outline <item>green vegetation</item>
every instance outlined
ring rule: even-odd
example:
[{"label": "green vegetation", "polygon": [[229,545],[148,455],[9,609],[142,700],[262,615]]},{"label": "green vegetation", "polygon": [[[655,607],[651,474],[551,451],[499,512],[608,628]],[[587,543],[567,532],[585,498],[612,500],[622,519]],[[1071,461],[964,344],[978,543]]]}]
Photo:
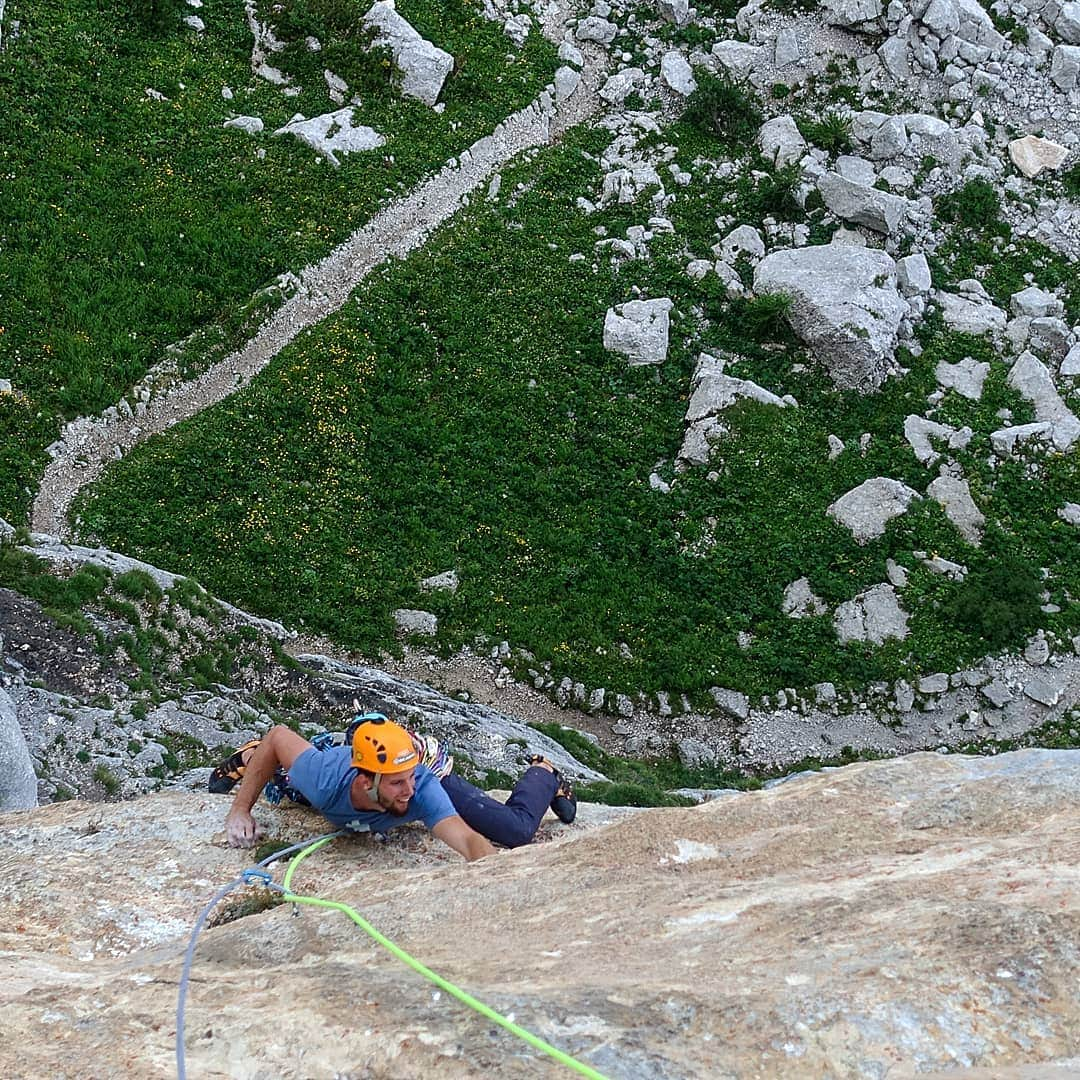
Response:
[{"label": "green vegetation", "polygon": [[12,544],[0,543],[0,585],[10,588],[37,601],[58,615],[70,616],[78,620],[81,616],[81,609],[99,596],[105,588],[111,576],[105,569],[86,564],[68,577],[60,577],[50,572],[49,566],[34,556],[21,551]]},{"label": "green vegetation", "polygon": [[[769,218],[802,223],[820,240],[828,223],[819,199],[804,200],[798,167],[772,168],[752,149],[763,116],[753,90],[727,76],[702,72],[683,118],[659,135],[694,181],[652,204],[655,186],[630,204],[604,199],[598,158],[611,133],[580,131],[504,170],[500,197],[480,198],[414,256],[380,267],[339,313],[294,340],[244,392],[143,446],[119,464],[77,506],[85,536],[192,575],[164,594],[145,573],[46,575],[11,548],[0,549],[0,582],[11,582],[84,631],[84,610],[109,616],[101,650],[121,650],[144,704],[170,679],[200,690],[236,680],[267,658],[238,632],[215,636],[223,617],[194,578],[223,597],[371,656],[394,645],[392,609],[424,606],[439,616],[439,650],[504,638],[532,652],[547,673],[618,693],[682,692],[707,707],[714,684],[757,694],[829,680],[843,687],[956,666],[994,647],[1016,646],[1037,622],[1063,634],[1077,629],[1075,536],[1055,512],[1077,486],[1076,459],[1032,450],[1026,460],[990,464],[989,436],[1006,408],[1019,423],[1031,408],[1005,385],[1006,367],[984,343],[925,323],[920,356],[902,356],[906,373],[870,396],[834,391],[791,332],[787,296],[730,297],[716,273],[691,282],[686,257],[708,258],[720,232]],[[21,306],[1,339],[18,392],[0,396],[0,442],[13,448],[0,467],[0,511],[25,512],[27,491],[60,418],[113,402],[169,344],[187,338],[181,370],[198,369],[279,298],[259,289],[325,252],[390,197],[534,95],[550,67],[552,51],[535,36],[519,55],[467,0],[403,0],[403,14],[458,58],[441,115],[397,97],[385,54],[369,48],[354,5],[322,0],[259,9],[288,47],[274,58],[301,93],[289,100],[267,85],[247,90],[249,41],[237,0],[213,0],[203,14],[229,28],[204,40],[172,26],[153,33],[78,5],[64,14],[45,8],[56,29],[3,56],[0,76],[18,91],[25,144],[8,140],[16,241],[0,279]],[[937,363],[969,356],[992,364],[982,402],[945,394],[938,417],[976,433],[956,456],[989,523],[983,549],[970,548],[932,499],[921,500],[874,541],[861,546],[826,513],[833,500],[872,476],[892,476],[923,492],[931,476],[903,437],[904,417],[925,411]],[[1038,243],[1012,239],[995,187],[977,179],[937,199],[936,213],[954,229],[932,259],[936,285],[977,276],[1001,304],[1031,270],[1080,317],[1072,267]],[[328,108],[323,67],[345,77],[365,102],[357,117],[392,136],[385,152],[330,169],[291,141],[224,131],[221,86],[239,88],[229,109],[263,115],[269,127]],[[911,639],[879,646],[838,644],[829,614],[795,621],[780,613],[784,585],[803,576],[832,609],[883,579],[888,558],[908,568]],[[724,359],[725,372],[799,401],[782,410],[745,400],[727,408],[707,467],[676,468],[693,374],[701,352]],[[664,364],[637,368],[601,346],[605,310],[636,296],[673,299],[671,342]],[[803,135],[832,154],[851,149],[850,122],[820,99],[843,99],[852,66],[833,62],[818,86],[794,91]],[[593,246],[664,213],[675,230],[654,229],[648,257],[614,264]],[[52,86],[30,62],[66,71],[58,86],[80,104],[75,118],[50,128],[43,120]],[[934,575],[913,552],[937,553],[969,567],[963,582]],[[453,566],[462,578],[458,592],[420,593],[419,580]],[[129,71],[153,70],[169,102],[147,101]],[[634,770],[611,777],[621,799],[648,799]],[[93,57],[98,69],[74,71],[68,53]],[[86,298],[54,319],[56,296]],[[734,270],[749,285],[753,266],[744,257]],[[602,206],[588,216],[576,205],[583,195]],[[847,447],[830,461],[829,434]],[[1063,611],[1042,619],[1047,597]],[[812,5],[774,0],[785,11]]]},{"label": "green vegetation", "polygon": [[[993,368],[982,403],[947,396],[941,419],[977,432],[969,447],[956,455],[988,520],[1011,536],[1026,522],[1024,562],[1050,569],[1053,595],[1080,594],[1066,525],[1055,514],[1076,475],[1072,456],[1047,461],[1041,486],[1007,463],[991,471],[988,436],[1007,407],[1020,422],[1030,407],[1004,385],[1005,366],[979,341],[926,324],[923,355],[904,359],[909,372],[872,396],[835,392],[790,334],[782,296],[730,301],[715,275],[694,283],[684,275],[685,251],[705,253],[716,240],[716,220],[761,221],[763,183],[774,177],[752,154],[732,175],[697,181],[668,208],[677,236],[654,236],[650,259],[611,267],[568,258],[591,250],[598,224],[614,237],[642,220],[643,206],[608,206],[588,218],[575,207],[577,196],[599,190],[601,134],[581,134],[504,173],[502,202],[479,202],[421,253],[377,272],[340,314],[297,340],[248,390],[132,454],[78,509],[91,536],[196,576],[219,595],[269,616],[322,633],[368,656],[393,645],[392,609],[423,606],[439,616],[438,647],[449,651],[482,635],[530,649],[552,674],[617,692],[683,691],[705,706],[713,684],[759,693],[827,681],[848,687],[961,664],[986,652],[985,625],[972,620],[990,554],[970,549],[933,500],[921,501],[874,542],[861,546],[825,513],[830,502],[872,476],[892,476],[923,492],[930,477],[902,436],[904,417],[924,410],[939,360],[989,359]],[[803,576],[832,608],[884,579],[887,557],[911,570],[909,641],[839,646],[829,615],[793,621],[779,613],[784,585]],[[746,401],[730,408],[710,466],[674,474],[692,371],[701,350],[729,357],[727,372],[796,398],[800,407],[780,410]],[[601,347],[603,312],[637,290],[675,300],[669,357],[659,368],[636,368]],[[715,133],[687,119],[667,133],[685,169],[715,145]],[[911,556],[919,550],[941,554],[973,569],[964,585],[933,574]],[[419,593],[419,579],[454,566],[462,578],[458,593]],[[1019,644],[1031,610],[1016,596],[1000,641]],[[948,272],[957,274],[984,234],[964,226]],[[1021,248],[1000,258],[987,277],[998,289],[1019,266]],[[196,684],[226,674],[226,657],[188,665]],[[945,206],[968,222],[984,193],[977,186]],[[869,434],[865,455],[851,448],[831,462],[825,453],[829,433],[854,449]],[[1078,621],[1074,604],[1050,620],[1064,633]],[[675,487],[663,495],[647,483],[654,468]]]},{"label": "green vegetation", "polygon": [[575,791],[580,800],[613,805],[651,806],[694,806],[695,800],[672,794],[673,790],[681,788],[730,788],[752,790],[761,787],[761,780],[741,772],[716,768],[697,770],[686,769],[675,757],[656,761],[617,757],[606,752],[581,733],[557,724],[535,724],[535,728],[559,743],[586,766],[607,776],[609,781],[577,785]]},{"label": "green vegetation", "polygon": [[125,596],[135,600],[145,600],[155,603],[161,599],[162,591],[149,573],[142,570],[132,570],[116,576],[113,582],[114,588]]},{"label": "green vegetation", "polygon": [[260,886],[250,886],[241,893],[227,899],[218,906],[207,921],[207,927],[215,928],[248,916],[254,915],[273,908],[284,902],[282,893]]},{"label": "green vegetation", "polygon": [[120,787],[120,781],[116,776],[108,767],[103,764],[99,764],[94,770],[92,776],[94,781],[102,786],[105,790],[108,796],[113,796],[118,792]]},{"label": "green vegetation", "polygon": [[694,76],[698,86],[688,98],[684,116],[684,121],[715,137],[722,147],[737,148],[749,145],[757,134],[764,118],[756,99],[755,91],[746,84],[735,80],[725,72],[714,74],[702,69],[697,69]]},{"label": "green vegetation", "polygon": [[1064,191],[1068,197],[1075,199],[1080,198],[1080,161],[1059,174]]},{"label": "green vegetation", "polygon": [[852,132],[850,119],[831,109],[819,118],[800,116],[796,121],[799,130],[807,142],[831,154],[840,154],[849,153],[852,148],[851,136]]},{"label": "green vegetation", "polygon": [[995,28],[1003,35],[1009,38],[1014,44],[1025,45],[1029,39],[1029,34],[1027,26],[1020,22],[1012,15],[999,13],[991,5],[988,12]]},{"label": "green vegetation", "polygon": [[999,197],[992,183],[984,179],[977,178],[969,181],[960,188],[937,198],[934,205],[937,217],[946,222],[954,223],[967,230],[980,233],[993,232],[1008,236],[1007,228],[1001,220],[1001,206]]},{"label": "green vegetation", "polygon": [[1019,639],[1036,628],[1039,622],[1042,582],[1036,567],[1007,549],[995,552],[993,547],[1004,547],[1004,537],[997,536],[999,543],[988,547],[981,565],[974,567],[951,599],[951,613],[956,626],[961,630],[983,637],[989,650],[995,650]]},{"label": "green vegetation", "polygon": [[[401,0],[397,9],[423,33],[453,54],[457,65],[443,90],[444,113],[397,95],[383,56],[362,50],[354,23],[361,8],[338,0],[303,0],[281,15],[280,36],[295,43],[279,60],[303,91],[292,99],[250,73],[251,37],[240,0],[208,0],[198,13],[212,30],[198,36],[178,23],[187,6],[167,0],[146,3],[140,20],[124,5],[106,8],[87,0],[49,0],[35,8],[33,23],[0,54],[0,83],[7,105],[0,118],[3,182],[0,199],[5,235],[0,279],[6,310],[0,333],[0,369],[15,391],[0,395],[0,518],[23,520],[30,491],[63,419],[96,412],[116,402],[170,346],[199,331],[181,359],[181,367],[200,366],[199,349],[218,355],[240,342],[272,298],[252,298],[284,271],[296,271],[327,253],[390,198],[460,151],[534,97],[555,69],[554,49],[536,33],[509,60],[505,34],[469,0]],[[362,94],[355,118],[386,134],[388,142],[379,152],[350,155],[336,170],[295,139],[271,135],[298,111],[309,117],[333,109],[321,71],[331,59]],[[262,116],[267,131],[254,137],[222,128],[223,120],[237,113]],[[323,51],[311,54],[296,34],[319,33]],[[222,87],[233,88],[233,100],[223,100]],[[148,83],[165,101],[147,96]]]}]

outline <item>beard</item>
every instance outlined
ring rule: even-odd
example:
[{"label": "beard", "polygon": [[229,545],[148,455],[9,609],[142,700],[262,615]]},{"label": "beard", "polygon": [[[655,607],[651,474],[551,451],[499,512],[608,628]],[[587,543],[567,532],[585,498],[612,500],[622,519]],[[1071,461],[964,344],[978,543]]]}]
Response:
[{"label": "beard", "polygon": [[403,816],[407,813],[410,800],[406,800],[403,805],[399,805],[396,800],[385,800],[381,791],[378,796],[378,802],[385,812],[393,816]]}]

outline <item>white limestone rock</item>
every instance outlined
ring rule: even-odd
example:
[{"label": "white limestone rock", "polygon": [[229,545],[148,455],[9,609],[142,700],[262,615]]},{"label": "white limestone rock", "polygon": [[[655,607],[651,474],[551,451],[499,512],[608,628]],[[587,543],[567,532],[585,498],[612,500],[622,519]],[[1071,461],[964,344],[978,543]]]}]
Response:
[{"label": "white limestone rock", "polygon": [[683,96],[688,96],[698,87],[690,64],[680,52],[675,49],[663,54],[660,71],[662,82],[675,92]]},{"label": "white limestone rock", "polygon": [[568,41],[564,41],[559,45],[558,52],[558,59],[562,62],[573,66],[580,69],[584,66],[584,58],[581,50]]},{"label": "white limestone rock", "polygon": [[450,54],[426,40],[396,11],[394,0],[377,0],[361,19],[364,25],[376,31],[375,44],[385,47],[390,51],[395,66],[401,75],[401,93],[431,106],[435,106],[444,83],[454,66],[454,59]]},{"label": "white limestone rock", "polygon": [[983,387],[990,370],[990,364],[986,362],[976,362],[972,357],[966,357],[957,364],[951,364],[945,361],[940,361],[935,370],[935,377],[939,385],[946,389],[952,389],[962,396],[970,400],[977,401],[981,399]]},{"label": "white limestone rock", "polygon": [[576,92],[581,82],[581,73],[572,67],[565,65],[557,69],[554,77],[555,99],[556,105],[560,105]]},{"label": "white limestone rock", "polygon": [[807,151],[807,143],[801,134],[793,117],[789,113],[774,118],[764,123],[758,133],[757,141],[763,157],[771,161],[779,168],[799,161]]},{"label": "white limestone rock", "polygon": [[890,639],[904,640],[908,635],[908,615],[900,606],[896,591],[892,585],[883,583],[874,586],[857,595],[854,599],[838,606],[834,615],[834,628],[840,642],[864,641],[879,645]]},{"label": "white limestone rock", "polygon": [[335,112],[307,119],[300,115],[296,116],[287,124],[275,131],[274,135],[292,135],[324,157],[336,168],[340,165],[337,155],[369,150],[385,145],[385,138],[368,126],[353,123],[354,106],[348,106]]},{"label": "white limestone rock", "polygon": [[872,187],[877,179],[877,173],[873,163],[861,156],[852,154],[847,154],[836,157],[836,172],[846,180],[861,187]]},{"label": "white limestone rock", "polygon": [[879,126],[872,136],[870,143],[870,156],[872,160],[879,161],[891,160],[899,156],[903,155],[908,146],[908,137],[902,116],[891,116]]},{"label": "white limestone rock", "polygon": [[926,257],[921,253],[914,253],[897,260],[896,264],[897,270],[897,283],[900,291],[905,297],[926,295],[931,291],[932,285],[931,271]]},{"label": "white limestone rock", "polygon": [[392,617],[398,634],[402,636],[416,636],[431,637],[436,635],[438,626],[436,615],[430,612],[414,609],[402,609],[393,610]]},{"label": "white limestone rock", "polygon": [[879,388],[894,367],[893,355],[901,322],[909,310],[897,291],[895,262],[885,251],[834,244],[776,251],[767,255],[755,269],[753,289],[756,294],[781,293],[793,298],[788,315],[792,328],[838,387],[867,391]]},{"label": "white limestone rock", "polygon": [[951,448],[962,448],[970,439],[972,433],[970,428],[965,428],[963,435],[953,427],[935,422],[916,414],[912,414],[906,417],[904,424],[904,434],[919,461],[925,465],[931,465],[942,456],[933,447],[930,439],[936,439],[947,444]]},{"label": "white limestone rock", "polygon": [[1080,75],[1080,47],[1072,45],[1059,45],[1054,48],[1051,56],[1050,77],[1052,82],[1060,89],[1064,91],[1076,89]]},{"label": "white limestone rock", "polygon": [[799,619],[824,614],[827,609],[825,603],[813,593],[808,578],[804,577],[793,582],[786,587],[781,607],[782,613],[794,619]]},{"label": "white limestone rock", "polygon": [[608,310],[605,319],[603,333],[603,344],[605,349],[625,355],[631,366],[658,364],[665,360],[668,346],[669,316],[674,303],[667,297],[649,300],[633,300]]},{"label": "white limestone rock", "polygon": [[705,353],[699,355],[691,383],[692,391],[685,418],[688,426],[678,457],[682,461],[694,464],[705,464],[708,460],[712,444],[727,430],[716,418],[738,400],[747,399],[778,408],[792,407],[792,400],[779,397],[750,380],[741,379],[724,374],[724,359]]},{"label": "white limestone rock", "polygon": [[1007,320],[1007,313],[989,302],[972,300],[956,294],[937,291],[934,297],[940,306],[945,323],[951,330],[976,335],[1004,331]]},{"label": "white limestone rock", "polygon": [[1010,308],[1014,315],[1022,317],[1038,318],[1049,317],[1057,317],[1064,313],[1064,302],[1054,294],[1041,289],[1035,286],[1030,286],[1010,296]]},{"label": "white limestone rock", "polygon": [[597,16],[590,16],[581,20],[574,36],[580,41],[589,41],[604,45],[611,44],[618,30],[615,24]]},{"label": "white limestone rock", "polygon": [[1004,458],[1012,457],[1018,448],[1033,442],[1046,441],[1051,437],[1052,425],[1044,421],[1023,425],[1016,425],[991,432],[989,436],[992,449],[997,456]]},{"label": "white limestone rock", "polygon": [[1080,375],[1080,343],[1071,347],[1066,355],[1062,360],[1059,370],[1059,375],[1067,377],[1072,377]]},{"label": "white limestone rock", "polygon": [[532,25],[532,19],[528,14],[519,13],[507,16],[503,24],[503,32],[518,48],[522,47],[527,39]]},{"label": "white limestone rock", "polygon": [[324,69],[323,74],[324,80],[327,86],[329,96],[332,102],[339,105],[343,105],[348,93],[348,85],[346,81],[328,69]]},{"label": "white limestone rock", "polygon": [[1057,170],[1069,155],[1069,149],[1048,139],[1032,135],[1011,141],[1008,146],[1010,157],[1014,164],[1026,177],[1033,178],[1045,169]]},{"label": "white limestone rock", "polygon": [[239,130],[247,134],[252,135],[261,133],[264,129],[264,122],[260,117],[254,116],[237,116],[224,121],[222,126],[227,129]]},{"label": "white limestone rock", "polygon": [[789,27],[783,27],[778,31],[774,45],[773,61],[776,68],[780,69],[799,62],[801,58],[801,50],[798,38],[794,30]]},{"label": "white limestone rock", "polygon": [[821,8],[828,24],[851,30],[871,32],[880,29],[885,7],[882,0],[822,0]]},{"label": "white limestone rock", "polygon": [[867,480],[842,496],[827,508],[828,514],[850,530],[855,540],[861,544],[882,536],[889,521],[906,512],[912,503],[920,498],[917,492],[901,482],[888,478],[879,477]]},{"label": "white limestone rock", "polygon": [[968,481],[949,476],[939,476],[927,487],[927,495],[940,504],[946,515],[965,539],[974,546],[980,545],[985,525],[985,518],[971,497]]},{"label": "white limestone rock", "polygon": [[32,758],[19,722],[12,699],[5,690],[0,689],[0,812],[33,809],[37,804],[37,779]]},{"label": "white limestone rock", "polygon": [[688,0],[658,0],[657,10],[663,20],[678,27],[684,27],[690,20],[690,10]]},{"label": "white limestone rock", "polygon": [[1065,42],[1071,45],[1080,45],[1080,3],[1071,1],[1052,5],[1050,9],[1057,8],[1057,16],[1052,18],[1052,25],[1059,37]]},{"label": "white limestone rock", "polygon": [[754,263],[765,255],[765,243],[758,228],[748,225],[742,225],[730,230],[713,249],[713,253],[720,259],[730,265],[734,263],[740,255],[747,255]]},{"label": "white limestone rock", "polygon": [[1058,516],[1068,524],[1080,528],[1080,504],[1076,503],[1066,502],[1057,512]]},{"label": "white limestone rock", "polygon": [[1057,392],[1053,379],[1045,364],[1030,352],[1024,352],[1015,362],[1008,375],[1006,383],[1034,405],[1037,423],[1050,425],[1050,437],[1057,450],[1066,451],[1080,438],[1080,422]]},{"label": "white limestone rock", "polygon": [[646,76],[642,68],[625,68],[609,77],[599,92],[599,96],[608,103],[619,107],[628,95],[644,84]]},{"label": "white limestone rock", "polygon": [[420,580],[420,588],[422,592],[445,591],[456,593],[460,583],[460,579],[456,570],[451,569]]},{"label": "white limestone rock", "polygon": [[768,52],[764,47],[733,40],[724,40],[713,45],[712,54],[723,67],[736,79],[745,79],[755,70],[768,60]]},{"label": "white limestone rock", "polygon": [[837,173],[828,172],[819,180],[818,187],[827,208],[843,220],[859,224],[878,232],[888,235],[894,234],[909,221],[915,209],[915,204],[905,198],[848,180]]}]

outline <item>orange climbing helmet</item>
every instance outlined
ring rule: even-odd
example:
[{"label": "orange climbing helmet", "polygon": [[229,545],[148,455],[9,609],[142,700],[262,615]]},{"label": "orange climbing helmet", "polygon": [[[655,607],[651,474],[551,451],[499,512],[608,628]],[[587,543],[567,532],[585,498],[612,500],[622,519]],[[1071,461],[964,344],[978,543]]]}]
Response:
[{"label": "orange climbing helmet", "polygon": [[394,774],[408,771],[421,763],[412,737],[407,730],[380,713],[368,713],[357,717],[358,724],[352,735],[352,766],[374,774]]}]

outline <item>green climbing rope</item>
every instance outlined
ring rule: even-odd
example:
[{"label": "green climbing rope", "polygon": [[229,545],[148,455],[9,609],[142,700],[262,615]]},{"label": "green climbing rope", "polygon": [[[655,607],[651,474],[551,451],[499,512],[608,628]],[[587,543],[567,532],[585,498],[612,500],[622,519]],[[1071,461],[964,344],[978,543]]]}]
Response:
[{"label": "green climbing rope", "polygon": [[398,959],[429,981],[481,1015],[510,1032],[537,1050],[541,1051],[568,1068],[592,1080],[608,1080],[601,1073],[548,1043],[513,1022],[428,968],[383,935],[352,908],[340,902],[296,894],[291,889],[292,877],[300,862],[310,854],[329,843],[333,837],[325,837],[303,849],[292,858],[283,880],[283,899],[288,902],[305,904],[340,911],[346,915],[374,940]]}]

